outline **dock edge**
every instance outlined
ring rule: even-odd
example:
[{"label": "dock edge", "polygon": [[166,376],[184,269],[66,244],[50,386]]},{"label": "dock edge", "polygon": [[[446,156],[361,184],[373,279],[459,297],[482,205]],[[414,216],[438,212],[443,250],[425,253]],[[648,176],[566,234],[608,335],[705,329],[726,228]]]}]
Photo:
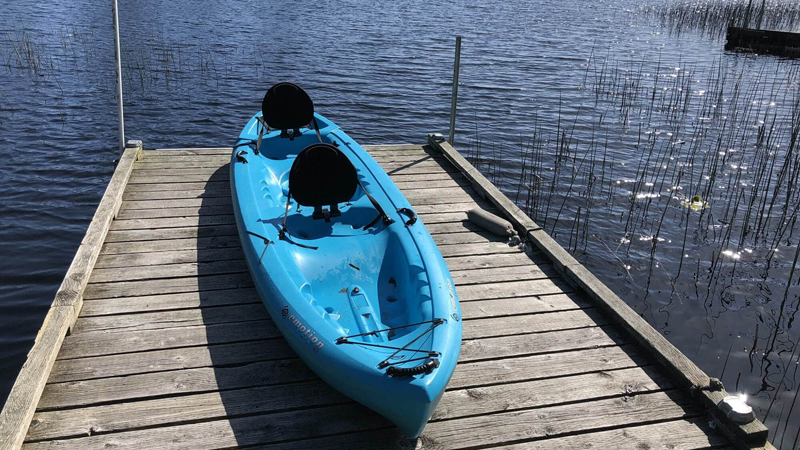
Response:
[{"label": "dock edge", "polygon": [[0,414],[0,450],[13,450],[21,448],[40,398],[62,344],[77,319],[83,304],[83,294],[112,221],[120,209],[123,194],[134,167],[134,163],[142,158],[142,141],[129,141],[116,166],[115,170],[82,241],[44,320]]},{"label": "dock edge", "polygon": [[717,406],[728,394],[719,380],[711,378],[640,316],[560,245],[481,173],[439,134],[428,134],[428,144],[440,152],[469,179],[479,195],[490,201],[511,221],[517,230],[550,259],[556,269],[572,287],[584,294],[627,332],[649,353],[680,383],[689,387],[694,397],[709,410],[717,425],[717,429],[721,432],[739,448],[748,449],[756,447],[775,448],[767,441],[769,429],[758,419],[746,424],[738,424],[729,419]]}]

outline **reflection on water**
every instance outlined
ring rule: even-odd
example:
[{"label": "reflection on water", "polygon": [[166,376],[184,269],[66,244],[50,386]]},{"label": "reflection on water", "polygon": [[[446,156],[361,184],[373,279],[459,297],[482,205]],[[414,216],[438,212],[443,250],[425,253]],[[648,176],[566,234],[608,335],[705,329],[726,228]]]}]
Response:
[{"label": "reflection on water", "polygon": [[[447,130],[454,35],[464,35],[456,143],[492,180],[656,328],[711,375],[721,377],[729,390],[746,393],[779,445],[790,449],[800,428],[800,412],[794,410],[799,333],[793,326],[800,291],[788,283],[796,274],[799,155],[796,142],[800,128],[799,66],[792,60],[724,53],[717,32],[697,28],[691,12],[620,0],[582,1],[567,9],[560,2],[506,3],[390,2],[373,11],[354,1],[328,1],[288,6],[275,2],[205,2],[194,8],[134,0],[120,5],[128,137],[142,139],[148,148],[230,145],[244,122],[258,109],[265,88],[282,79],[297,82],[310,92],[318,108],[363,144],[422,142],[427,132]],[[42,4],[19,0],[0,11],[0,174],[0,296],[0,391],[7,392],[113,171],[116,141],[111,25],[108,6],[80,0],[66,4]],[[763,19],[786,20],[786,12]]]}]

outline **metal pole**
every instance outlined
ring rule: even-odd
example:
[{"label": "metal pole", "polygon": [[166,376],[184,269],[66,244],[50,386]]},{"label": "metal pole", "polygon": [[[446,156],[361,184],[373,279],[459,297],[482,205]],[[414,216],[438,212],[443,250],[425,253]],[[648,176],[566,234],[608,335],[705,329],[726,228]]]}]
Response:
[{"label": "metal pole", "polygon": [[123,110],[122,82],[121,56],[119,30],[118,7],[117,0],[112,0],[112,8],[115,48],[116,70],[116,98],[118,106],[119,138],[119,146],[121,153],[125,148],[124,115]]},{"label": "metal pole", "polygon": [[454,145],[454,138],[456,118],[459,72],[460,64],[461,40],[461,36],[456,36],[455,59],[454,63],[453,86],[450,121],[449,140],[450,145]]}]

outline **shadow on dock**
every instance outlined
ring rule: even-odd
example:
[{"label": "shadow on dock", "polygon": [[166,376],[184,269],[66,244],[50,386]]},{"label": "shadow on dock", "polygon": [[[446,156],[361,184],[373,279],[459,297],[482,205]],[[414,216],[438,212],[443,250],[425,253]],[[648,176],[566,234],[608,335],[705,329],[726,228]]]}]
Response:
[{"label": "shadow on dock", "polygon": [[321,442],[311,443],[305,439],[339,436],[366,430],[377,431],[346,440],[352,447],[369,449],[415,447],[392,424],[380,416],[337,392],[322,381],[300,360],[281,335],[269,316],[254,287],[238,239],[230,239],[236,232],[231,202],[221,207],[224,198],[230,199],[229,168],[227,164],[214,173],[207,183],[200,211],[197,243],[198,283],[201,310],[221,404],[239,446],[263,445],[271,442],[265,448],[306,448],[340,444]]},{"label": "shadow on dock", "polygon": [[[506,292],[501,286],[515,285],[521,267],[499,267],[504,254],[484,254],[485,250],[461,251],[474,244],[451,243],[474,239],[500,250],[502,239],[469,228],[473,225],[447,217],[447,224],[462,227],[468,232],[434,235],[452,270],[462,271],[464,319],[465,337],[459,366],[431,422],[420,439],[410,440],[385,418],[345,397],[319,379],[294,353],[273,323],[253,286],[236,232],[229,183],[229,166],[218,169],[206,183],[198,225],[197,251],[200,303],[219,399],[218,423],[208,433],[234,434],[236,446],[286,450],[315,448],[380,450],[385,449],[445,448],[496,443],[522,443],[536,449],[552,446],[552,438],[564,439],[563,445],[581,447],[600,438],[600,446],[613,446],[618,440],[657,443],[678,429],[689,429],[691,439],[714,443],[706,437],[705,412],[691,405],[684,386],[678,386],[658,372],[648,355],[584,300],[569,293],[540,297],[528,290]],[[527,252],[526,268],[553,277],[552,268],[541,253]],[[477,296],[468,294],[476,281],[463,278],[466,272],[486,276],[485,283],[499,283]],[[550,312],[556,300],[566,301],[565,313]],[[425,219],[430,231],[437,227],[436,211]],[[480,206],[486,203],[472,193],[467,194]],[[630,421],[640,428],[623,428]],[[571,315],[582,318],[572,324]]]}]

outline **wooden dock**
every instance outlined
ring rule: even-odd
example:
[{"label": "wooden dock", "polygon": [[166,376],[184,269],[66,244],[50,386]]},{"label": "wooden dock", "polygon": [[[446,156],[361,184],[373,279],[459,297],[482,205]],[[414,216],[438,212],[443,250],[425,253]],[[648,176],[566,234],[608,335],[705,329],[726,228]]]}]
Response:
[{"label": "wooden dock", "polygon": [[740,51],[767,54],[788,57],[800,57],[800,33],[794,32],[756,29],[737,27],[732,26],[727,29],[725,50]]},{"label": "wooden dock", "polygon": [[[405,194],[435,239],[452,272],[463,309],[464,337],[459,364],[438,409],[419,440],[406,440],[390,422],[329,388],[303,365],[276,330],[252,285],[237,236],[229,187],[229,149],[126,150],[0,418],[0,449],[47,449],[154,448],[369,449],[410,448],[441,449],[502,447],[515,449],[588,448],[769,448],[766,429],[758,420],[744,426],[733,424],[715,406],[727,393],[679,352],[542,231],[450,146],[431,135],[428,145],[391,145],[367,147]],[[477,205],[507,216],[530,244],[513,246],[467,223],[465,212]]]}]

